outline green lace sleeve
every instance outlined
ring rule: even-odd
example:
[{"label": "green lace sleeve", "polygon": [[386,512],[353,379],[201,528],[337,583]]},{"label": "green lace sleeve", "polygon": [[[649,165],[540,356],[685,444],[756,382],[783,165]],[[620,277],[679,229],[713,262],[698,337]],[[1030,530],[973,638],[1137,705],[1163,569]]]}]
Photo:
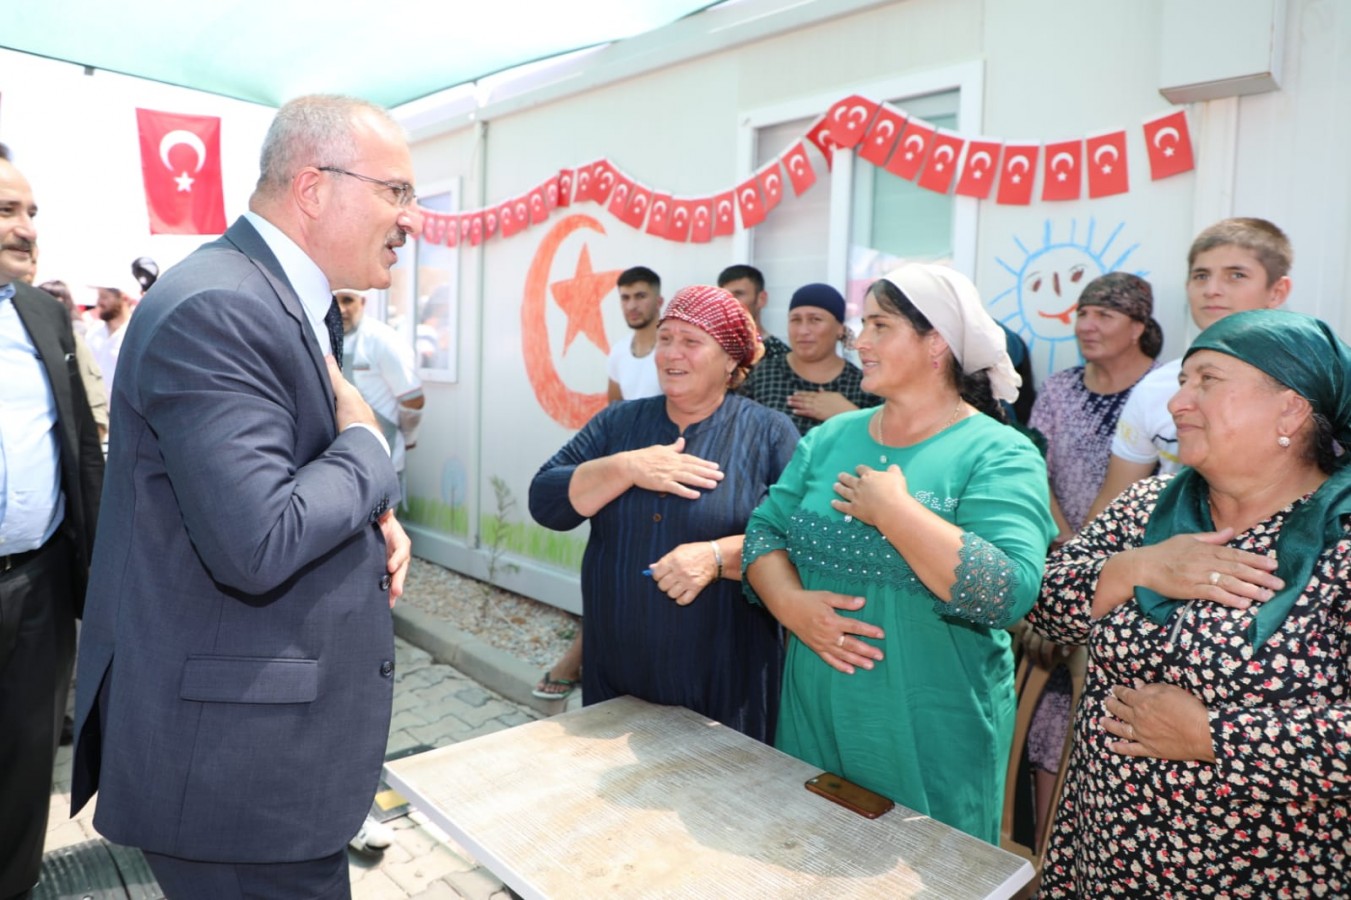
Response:
[{"label": "green lace sleeve", "polygon": [[1003,551],[974,533],[968,531],[963,533],[958,565],[950,601],[934,600],[934,611],[941,615],[957,617],[991,627],[1003,627],[1009,623],[1012,604],[1014,573],[1013,563]]},{"label": "green lace sleeve", "polygon": [[745,575],[746,568],[758,558],[776,550],[786,549],[788,545],[787,536],[778,531],[762,520],[752,517],[746,530],[742,553],[742,591],[747,600],[754,604],[763,605],[763,601],[756,592]]}]

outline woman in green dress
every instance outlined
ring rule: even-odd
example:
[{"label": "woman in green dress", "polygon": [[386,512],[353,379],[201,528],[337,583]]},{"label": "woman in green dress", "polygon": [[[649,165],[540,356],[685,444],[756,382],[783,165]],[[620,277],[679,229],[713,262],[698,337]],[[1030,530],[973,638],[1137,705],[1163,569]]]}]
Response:
[{"label": "woman in green dress", "polygon": [[1045,464],[1029,440],[1004,422],[999,400],[1015,400],[1019,381],[1006,354],[1003,333],[984,310],[973,283],[953,270],[937,265],[905,265],[869,287],[859,348],[864,389],[885,398],[882,407],[837,415],[809,433],[747,527],[743,561],[747,594],[763,603],[790,632],[776,747],[991,843],[997,843],[1015,709],[1012,656],[1006,627],[1028,612],[1038,593],[1048,544],[1056,532],[1049,508]]}]

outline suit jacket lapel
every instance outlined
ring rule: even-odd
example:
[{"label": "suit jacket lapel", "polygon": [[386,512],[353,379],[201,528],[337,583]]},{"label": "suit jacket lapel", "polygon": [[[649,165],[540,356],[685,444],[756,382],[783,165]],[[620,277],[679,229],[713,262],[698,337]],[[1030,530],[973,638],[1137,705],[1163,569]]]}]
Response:
[{"label": "suit jacket lapel", "polygon": [[336,434],[336,399],[326,365],[301,302],[295,290],[286,277],[279,262],[259,233],[245,218],[240,217],[222,237],[253,262],[272,286],[284,310],[297,322],[304,344],[313,364],[327,400],[327,408]]}]

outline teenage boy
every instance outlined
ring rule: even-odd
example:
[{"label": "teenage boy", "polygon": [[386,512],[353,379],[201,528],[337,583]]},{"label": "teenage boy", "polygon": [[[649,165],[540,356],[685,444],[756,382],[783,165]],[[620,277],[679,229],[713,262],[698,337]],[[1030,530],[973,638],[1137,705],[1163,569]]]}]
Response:
[{"label": "teenage boy", "polygon": [[[1200,331],[1231,313],[1261,308],[1276,308],[1285,302],[1292,286],[1289,272],[1294,257],[1290,240],[1274,223],[1258,218],[1229,218],[1208,227],[1195,238],[1188,254],[1187,298],[1192,319]],[[1177,388],[1181,357],[1142,377],[1127,402],[1119,419],[1106,478],[1087,516],[1090,521],[1131,484],[1156,472],[1167,474],[1179,469],[1176,427],[1166,407]]]}]

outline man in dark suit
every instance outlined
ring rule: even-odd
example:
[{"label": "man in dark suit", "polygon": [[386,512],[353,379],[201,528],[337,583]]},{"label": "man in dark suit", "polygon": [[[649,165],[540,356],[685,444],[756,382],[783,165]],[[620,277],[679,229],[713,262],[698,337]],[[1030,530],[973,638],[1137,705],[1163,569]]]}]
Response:
[{"label": "man in dark suit", "polygon": [[62,304],[25,283],[34,263],[36,206],[28,183],[11,163],[0,158],[0,408],[0,665],[0,899],[23,895],[36,883],[43,852],[57,739],[61,729],[74,654],[76,617],[82,604],[103,476],[103,459],[95,426],[79,375],[70,318]]},{"label": "man in dark suit", "polygon": [[98,790],[95,827],[114,842],[140,847],[169,898],[349,896],[345,845],[363,823],[381,771],[391,709],[394,660],[391,606],[401,592],[410,543],[391,513],[400,486],[373,413],[333,363],[341,357],[341,324],[332,290],[388,287],[397,247],[422,227],[413,196],[411,159],[402,131],[380,108],[348,98],[313,96],[292,101],[280,109],[265,139],[260,177],[247,213],[225,233],[162,275],[141,302],[123,343],[111,405],[109,473],[80,646],[72,804],[76,811]]}]

